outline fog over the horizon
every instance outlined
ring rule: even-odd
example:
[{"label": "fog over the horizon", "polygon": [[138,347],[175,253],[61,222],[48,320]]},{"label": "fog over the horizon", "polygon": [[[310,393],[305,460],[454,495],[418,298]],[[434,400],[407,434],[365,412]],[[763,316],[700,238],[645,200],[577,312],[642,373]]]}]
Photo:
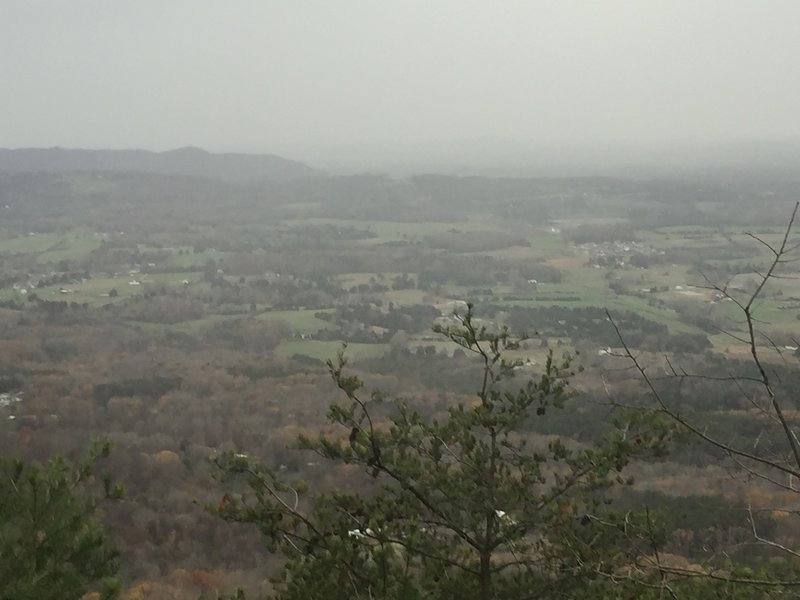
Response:
[{"label": "fog over the horizon", "polygon": [[165,0],[1,0],[0,5],[0,147],[66,147],[166,149],[194,144],[215,151],[320,153],[320,149],[411,145],[486,138],[554,145],[714,143],[742,140],[786,140],[800,137],[800,69],[796,66],[800,50],[800,4],[794,0],[656,1],[511,1],[419,0],[390,3],[369,1]]}]

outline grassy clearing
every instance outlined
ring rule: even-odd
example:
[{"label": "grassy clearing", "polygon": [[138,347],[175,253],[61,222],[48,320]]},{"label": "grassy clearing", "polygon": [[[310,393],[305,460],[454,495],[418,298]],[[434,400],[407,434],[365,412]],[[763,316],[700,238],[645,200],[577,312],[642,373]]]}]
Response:
[{"label": "grassy clearing", "polygon": [[684,265],[675,266],[667,265],[656,265],[646,269],[640,269],[628,271],[613,271],[613,278],[622,280],[628,288],[639,289],[667,286],[670,290],[674,290],[677,285],[686,288],[691,285],[703,283],[702,278],[689,272],[689,267]]},{"label": "grassy clearing", "polygon": [[10,288],[4,288],[0,290],[0,302],[7,302],[11,301],[18,302],[25,302],[28,296],[21,294],[17,291]]},{"label": "grassy clearing", "polygon": [[[762,330],[779,329],[783,332],[788,333],[794,333],[795,337],[800,337],[800,320],[797,319],[800,314],[800,309],[795,308],[781,309],[779,304],[769,301],[756,301],[753,308],[753,316],[756,321],[755,324],[757,328]],[[740,309],[734,305],[734,303],[728,302],[724,303],[726,315],[730,318],[731,322],[738,324],[742,322],[744,317]]]},{"label": "grassy clearing", "polygon": [[287,323],[295,334],[303,334],[314,333],[322,329],[331,329],[335,326],[329,322],[316,317],[315,313],[323,312],[327,313],[334,312],[331,310],[290,310],[268,311],[259,314],[256,318],[263,320],[280,320]]},{"label": "grassy clearing", "polygon": [[[168,264],[177,268],[181,268],[185,269],[194,267],[203,268],[210,260],[218,261],[226,255],[226,253],[213,249],[205,250],[201,252],[194,253],[191,248],[179,248],[174,251],[169,259]],[[179,250],[184,250],[183,254],[179,254]]]},{"label": "grassy clearing", "polygon": [[[337,283],[344,289],[347,290],[360,285],[370,285],[377,284],[391,288],[381,294],[385,303],[392,302],[397,305],[406,306],[425,303],[424,298],[430,295],[430,292],[414,288],[397,290],[391,289],[395,277],[402,276],[404,273],[394,272],[385,272],[383,273],[349,273],[341,275],[336,278]],[[415,279],[414,274],[409,274],[413,280]]]},{"label": "grassy clearing", "polygon": [[405,289],[403,290],[391,290],[384,293],[384,297],[387,302],[392,302],[396,305],[404,306],[408,306],[420,304],[425,304],[424,299],[431,294],[425,290],[413,289]]},{"label": "grassy clearing", "polygon": [[102,237],[90,234],[76,235],[66,236],[37,257],[37,263],[57,262],[63,260],[76,260],[81,258],[100,247],[102,244]]},{"label": "grassy clearing", "polygon": [[50,233],[36,233],[9,239],[0,240],[0,254],[7,255],[39,253],[44,252],[61,241],[64,236],[60,234]]},{"label": "grassy clearing", "polygon": [[[165,285],[171,287],[182,287],[185,279],[193,285],[201,285],[202,273],[160,273],[130,276],[106,277],[91,278],[84,282],[72,284],[60,284],[43,287],[30,291],[28,295],[35,293],[41,300],[75,302],[80,304],[99,305],[115,302],[134,296],[143,294],[150,287],[156,285]],[[6,296],[19,293],[11,290],[3,290]],[[108,296],[112,289],[117,291],[117,297]],[[140,285],[130,285],[134,281],[138,281]]]},{"label": "grassy clearing", "polygon": [[700,329],[680,321],[679,315],[672,309],[651,306],[644,300],[635,297],[614,295],[606,298],[601,301],[594,299],[579,298],[574,301],[544,300],[525,300],[503,301],[498,304],[509,306],[519,306],[533,308],[551,306],[562,306],[566,308],[579,308],[596,307],[624,312],[629,311],[637,313],[646,318],[664,324],[674,333],[696,333]]},{"label": "grassy clearing", "polygon": [[459,347],[454,343],[439,337],[434,338],[429,335],[424,336],[415,336],[410,338],[407,345],[409,350],[414,351],[418,347],[427,347],[431,346],[435,347],[437,354],[444,354],[451,355]]},{"label": "grassy clearing", "polygon": [[394,272],[375,273],[367,272],[363,273],[355,272],[353,273],[347,273],[337,276],[335,279],[338,284],[345,289],[364,284],[371,285],[376,283],[390,287],[394,278],[403,274],[402,273]]},{"label": "grassy clearing", "polygon": [[531,250],[538,252],[546,252],[554,256],[558,256],[563,255],[567,245],[564,241],[560,233],[553,233],[549,231],[542,231],[528,238]]},{"label": "grassy clearing", "polygon": [[207,315],[199,319],[190,320],[177,323],[167,324],[137,321],[130,321],[130,323],[135,323],[137,327],[153,332],[163,332],[184,333],[193,335],[197,335],[216,324],[235,318],[230,315]]},{"label": "grassy clearing", "polygon": [[183,281],[188,281],[190,285],[196,285],[202,282],[203,276],[203,272],[170,272],[166,273],[156,273],[143,275],[141,280],[143,284],[150,283],[159,283],[167,285],[183,285]]},{"label": "grassy clearing", "polygon": [[469,232],[484,231],[497,232],[501,231],[500,225],[485,221],[441,222],[424,222],[414,223],[390,221],[336,219],[322,218],[311,218],[284,221],[284,224],[290,227],[299,226],[322,226],[327,225],[339,227],[354,227],[375,234],[377,238],[364,241],[374,243],[375,241],[384,242],[389,241],[422,239],[426,236],[454,232]]},{"label": "grassy clearing", "polygon": [[[730,336],[722,333],[717,335],[709,337],[715,351],[726,355],[733,359],[743,361],[750,363],[752,359],[750,346],[734,339]],[[779,354],[773,346],[762,340],[763,343],[758,343],[759,356],[762,361],[785,365],[787,361],[793,361],[793,351],[779,346],[780,352]],[[746,332],[742,331],[730,332],[746,340]]]},{"label": "grassy clearing", "polygon": [[[96,305],[119,301],[142,293],[142,286],[129,286],[132,277],[120,277],[92,278],[83,283],[71,284],[62,284],[40,288],[28,293],[34,293],[43,300],[54,301],[54,300],[81,303],[87,303],[91,305]],[[116,289],[118,294],[115,298],[107,296],[112,289]]]},{"label": "grassy clearing", "polygon": [[72,260],[81,258],[102,245],[102,236],[94,233],[77,231],[68,233],[40,233],[22,236],[16,238],[0,240],[0,256],[27,255],[36,255],[37,262],[41,264],[63,260]]},{"label": "grassy clearing", "polygon": [[[336,354],[342,347],[342,343],[338,341],[304,340],[290,340],[282,343],[276,350],[277,354],[287,357],[298,354],[325,361],[325,360],[335,358]],[[355,360],[378,357],[384,354],[388,348],[388,344],[374,344],[352,343],[347,345],[345,355]]]}]

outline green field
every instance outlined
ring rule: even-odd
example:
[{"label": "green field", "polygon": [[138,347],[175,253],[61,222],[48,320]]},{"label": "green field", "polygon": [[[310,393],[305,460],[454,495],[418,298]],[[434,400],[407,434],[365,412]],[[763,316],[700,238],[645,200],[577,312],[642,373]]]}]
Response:
[{"label": "green field", "polygon": [[31,234],[14,238],[0,240],[0,256],[35,255],[37,263],[42,264],[64,260],[72,260],[81,258],[101,245],[103,238],[100,234],[95,234],[88,232],[73,231],[68,233],[41,233]]},{"label": "green field", "polygon": [[[300,340],[285,341],[277,348],[276,353],[288,357],[298,354],[325,361],[325,360],[335,358],[336,354],[342,347],[342,343],[338,341]],[[381,356],[388,348],[388,344],[374,344],[352,343],[347,345],[345,355],[354,360],[377,357]]]},{"label": "green field", "polygon": [[415,223],[392,221],[362,220],[332,219],[326,218],[310,218],[284,221],[284,225],[291,227],[314,226],[332,226],[346,228],[352,227],[375,234],[376,238],[363,240],[368,243],[421,239],[426,236],[456,232],[486,232],[499,233],[503,231],[502,226],[490,220],[476,220],[456,222],[423,222]]},{"label": "green field", "polygon": [[[557,305],[573,308],[597,307],[634,312],[667,326],[672,333],[701,333],[698,328],[682,321],[675,309],[687,304],[707,305],[708,314],[727,316],[733,330],[741,316],[732,303],[710,303],[711,291],[691,286],[706,284],[687,264],[656,264],[647,269],[612,269],[587,266],[591,250],[566,244],[561,234],[520,225],[529,244],[465,254],[491,257],[497,260],[544,261],[560,270],[563,279],[556,283],[543,282],[528,288],[525,284],[488,282],[484,287],[492,289],[498,304],[509,306],[542,307]],[[46,300],[60,300],[95,306],[111,302],[116,303],[153,291],[154,285],[181,289],[188,280],[192,295],[212,290],[200,270],[190,273],[179,271],[165,273],[122,275],[115,277],[94,277],[82,283],[51,285],[28,292]],[[501,233],[502,224],[494,218],[476,218],[453,223],[413,223],[389,221],[316,218],[284,221],[281,228],[317,226],[353,227],[374,233],[378,238],[364,241],[423,240],[426,236]],[[660,250],[739,247],[748,251],[747,263],[768,261],[770,251],[740,231],[695,226],[682,226],[635,233],[640,243]],[[34,257],[38,265],[83,258],[101,245],[104,235],[80,230],[65,232],[31,234],[0,240],[0,258]],[[437,295],[418,289],[392,290],[391,285],[400,272],[356,272],[336,276],[336,282],[345,289],[377,283],[390,289],[377,294],[385,308],[390,302],[396,305],[434,304],[449,314],[453,300],[469,300],[479,286],[470,287],[440,284]],[[794,298],[800,298],[800,277],[772,282],[757,305],[756,313],[766,331],[793,330],[798,324]],[[227,253],[209,249],[195,254],[191,246],[162,247],[150,244],[139,244],[138,252],[170,254],[161,262],[182,269],[224,259]],[[295,335],[312,334],[322,329],[335,329],[335,324],[316,317],[317,310],[267,310],[257,314],[257,319],[285,321]],[[296,352],[326,359],[334,354],[339,343],[316,340],[294,340],[281,345],[279,352],[290,355]],[[226,316],[211,314],[204,318],[167,327],[194,333]],[[374,355],[384,351],[381,345],[355,345],[351,349],[354,356]],[[26,296],[8,287],[0,290],[0,300],[26,300]],[[782,235],[777,229],[759,233],[770,244],[779,244]],[[618,294],[608,287],[612,281],[621,282],[627,293]],[[744,262],[741,258],[708,261],[712,264]],[[412,339],[410,345],[430,345],[429,341]],[[729,342],[715,337],[715,348]],[[449,345],[436,344],[438,350],[453,350]],[[117,291],[117,297],[108,297],[112,288]],[[514,296],[514,300],[499,300],[505,296]],[[238,277],[227,277],[234,285]],[[746,284],[748,275],[739,275]]]},{"label": "green field", "polygon": [[333,312],[329,310],[310,310],[287,310],[267,311],[259,314],[256,318],[264,320],[280,320],[286,322],[295,334],[305,334],[314,333],[322,329],[330,329],[335,326],[327,321],[316,317],[314,313],[325,312]]},{"label": "green field", "polygon": [[[81,283],[66,283],[47,286],[29,291],[28,296],[35,294],[42,300],[75,302],[79,304],[87,303],[91,305],[105,304],[111,302],[118,302],[127,298],[145,293],[149,287],[162,284],[171,287],[183,287],[183,281],[187,280],[194,286],[201,285],[202,273],[173,273],[141,274],[112,277],[97,277],[91,278]],[[22,299],[27,298],[16,291],[5,287],[0,293],[0,299],[8,299],[16,297]],[[116,297],[108,296],[112,288],[118,292]],[[140,285],[131,285],[131,281],[138,281]]]}]

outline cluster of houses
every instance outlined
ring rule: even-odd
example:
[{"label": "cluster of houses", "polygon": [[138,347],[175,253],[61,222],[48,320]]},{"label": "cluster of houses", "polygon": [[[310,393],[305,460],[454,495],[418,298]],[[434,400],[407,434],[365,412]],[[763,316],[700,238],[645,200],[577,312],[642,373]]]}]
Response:
[{"label": "cluster of houses", "polygon": [[[12,393],[10,392],[0,393],[0,408],[8,408],[22,401],[23,392],[18,392]],[[17,418],[15,414],[11,414],[6,417],[10,420],[14,420]]]},{"label": "cluster of houses", "polygon": [[590,243],[579,244],[573,247],[588,257],[588,264],[598,268],[604,267],[619,268],[644,266],[637,263],[637,259],[643,261],[650,257],[663,256],[666,252],[635,241],[612,241],[614,242]]},{"label": "cluster of houses", "polygon": [[67,294],[75,292],[66,285],[81,285],[87,281],[86,277],[69,276],[69,274],[52,271],[48,274],[28,274],[26,283],[15,282],[11,286],[13,290],[21,295],[25,295],[39,288],[57,283],[66,284],[59,287],[58,293]]},{"label": "cluster of houses", "polygon": [[19,392],[13,393],[8,392],[4,393],[0,393],[0,408],[3,408],[11,406],[14,404],[22,401],[23,392]]}]

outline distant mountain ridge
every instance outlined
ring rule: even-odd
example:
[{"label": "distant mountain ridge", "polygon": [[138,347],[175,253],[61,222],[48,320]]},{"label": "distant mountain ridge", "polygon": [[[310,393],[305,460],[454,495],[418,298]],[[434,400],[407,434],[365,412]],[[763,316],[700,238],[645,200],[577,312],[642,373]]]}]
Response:
[{"label": "distant mountain ridge", "polygon": [[143,150],[98,150],[51,148],[0,149],[0,171],[15,172],[64,172],[87,171],[136,172],[204,177],[239,183],[252,183],[266,181],[288,181],[310,177],[323,176],[322,172],[299,162],[269,154],[243,154],[237,153],[215,154],[195,147],[188,147],[159,153]]}]

